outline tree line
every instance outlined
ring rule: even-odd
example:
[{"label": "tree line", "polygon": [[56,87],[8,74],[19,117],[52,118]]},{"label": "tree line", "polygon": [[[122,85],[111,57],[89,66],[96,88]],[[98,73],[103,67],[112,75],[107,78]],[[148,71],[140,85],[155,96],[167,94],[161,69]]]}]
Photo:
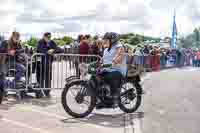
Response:
[{"label": "tree line", "polygon": [[184,37],[181,37],[180,39],[179,46],[185,48],[200,48],[200,28],[195,28],[192,33],[191,33],[188,35]]},{"label": "tree line", "polygon": [[[121,34],[120,36],[120,40],[127,44],[129,44],[133,46],[137,46],[138,44],[142,45],[144,42],[149,41],[155,43],[159,43],[161,40],[161,38],[159,38],[147,36],[142,35],[133,33],[129,33],[125,34]],[[193,32],[184,37],[183,36],[177,39],[179,40],[177,45],[180,47],[187,48],[200,48],[200,28],[195,28]],[[74,38],[67,36],[65,36],[61,38],[54,38],[53,40],[60,46],[68,45],[72,43],[76,39],[72,39]],[[37,44],[39,40],[40,39],[33,36],[29,39],[21,43],[23,44],[23,45],[31,47],[36,47]]]}]

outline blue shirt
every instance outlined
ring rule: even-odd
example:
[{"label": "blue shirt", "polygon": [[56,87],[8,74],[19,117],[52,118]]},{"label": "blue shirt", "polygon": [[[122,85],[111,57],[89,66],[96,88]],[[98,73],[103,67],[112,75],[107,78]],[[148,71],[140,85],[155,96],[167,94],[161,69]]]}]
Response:
[{"label": "blue shirt", "polygon": [[[113,60],[117,53],[117,49],[120,47],[123,47],[121,43],[120,45],[119,43],[113,46],[112,47],[109,52],[107,47],[104,51],[103,58],[103,64],[112,64],[113,62]],[[119,66],[110,68],[106,68],[106,71],[111,72],[115,71],[119,71],[123,76],[126,76],[127,72],[126,60],[126,56],[125,55],[122,62],[122,66]]]}]

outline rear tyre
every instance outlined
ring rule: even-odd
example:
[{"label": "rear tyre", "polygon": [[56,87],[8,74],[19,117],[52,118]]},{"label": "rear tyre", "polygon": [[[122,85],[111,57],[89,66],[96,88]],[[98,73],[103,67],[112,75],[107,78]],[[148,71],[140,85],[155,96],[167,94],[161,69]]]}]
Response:
[{"label": "rear tyre", "polygon": [[[130,82],[125,82],[127,83],[123,84],[120,95],[119,102],[119,108],[126,113],[132,113],[136,111],[138,111],[136,110],[140,107],[142,100],[142,95],[141,97],[142,92],[142,88],[141,88],[140,84],[134,84]],[[126,105],[131,104],[133,101],[135,105],[127,107]],[[131,85],[127,87],[126,84],[127,84]],[[121,100],[123,99],[125,98],[125,100]],[[125,95],[122,95],[123,94]]]},{"label": "rear tyre", "polygon": [[[96,97],[91,95],[92,96],[87,96],[80,92],[84,90],[82,89],[86,89],[87,91],[87,83],[83,81],[79,80],[80,81],[71,82],[71,83],[66,85],[62,93],[61,99],[62,103],[62,105],[64,109],[67,113],[73,117],[78,118],[83,118],[87,116],[92,112],[96,105]],[[84,100],[85,96],[86,97],[90,98],[90,102],[87,102],[88,107],[87,110],[82,113],[78,113],[74,112],[68,103],[71,99],[68,100],[67,97],[67,95],[70,95],[70,89],[74,89],[74,90],[78,88],[73,88],[71,87],[75,87],[77,86],[81,86],[81,88],[75,96],[74,99],[78,99],[76,98],[80,95],[82,95],[81,100]],[[76,100],[76,103],[80,106],[79,108],[80,110],[81,106],[80,104],[83,104],[80,101]]]}]

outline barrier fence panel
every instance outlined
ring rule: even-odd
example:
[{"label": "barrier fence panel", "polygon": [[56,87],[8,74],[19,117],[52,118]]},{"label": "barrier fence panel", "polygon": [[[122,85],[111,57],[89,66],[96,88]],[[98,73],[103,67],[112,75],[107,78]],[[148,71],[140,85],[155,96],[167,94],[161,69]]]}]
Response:
[{"label": "barrier fence panel", "polygon": [[27,89],[28,80],[30,75],[29,66],[29,59],[24,53],[20,53],[14,56],[12,56],[6,53],[0,53],[0,76],[1,74],[0,83],[3,87],[4,85],[4,89],[8,91],[13,91],[17,92],[22,91],[26,91]]},{"label": "barrier fence panel", "polygon": [[[5,89],[13,91],[18,91],[32,89],[39,90],[60,89],[64,88],[66,81],[65,79],[73,76],[80,77],[79,64],[83,63],[88,64],[97,61],[101,60],[101,56],[91,55],[65,54],[61,54],[47,55],[39,53],[34,54],[29,59],[24,53],[14,56],[9,55],[6,53],[0,53],[0,73],[3,73],[5,75],[5,79],[0,78],[0,83],[2,83],[6,86]],[[195,58],[190,55],[178,56],[172,54],[167,56],[165,55],[141,55],[143,56],[135,55],[130,55],[126,63],[133,65],[137,70],[148,71],[156,71],[167,68],[172,67],[178,67],[183,66],[190,65],[196,61],[199,66],[199,58]]]},{"label": "barrier fence panel", "polygon": [[160,66],[161,68],[160,64],[161,60],[160,62],[160,56],[156,55],[155,56],[153,55],[130,55],[132,56],[128,58],[131,58],[131,62],[130,60],[129,64],[135,65],[137,68],[138,69],[142,68],[144,70],[142,71],[147,71],[147,72],[151,71],[155,71],[160,70]]},{"label": "barrier fence panel", "polygon": [[198,61],[194,60],[194,57],[190,55],[183,55],[179,56],[176,54],[171,54],[167,55],[163,54],[164,55],[160,54],[156,55],[131,55],[131,62],[129,63],[136,65],[134,66],[143,67],[147,72],[154,71],[158,71],[163,69],[176,67],[191,66],[195,62],[197,67],[197,65]]},{"label": "barrier fence panel", "polygon": [[33,55],[31,59],[32,64],[30,65],[32,66],[30,80],[29,82],[35,90],[40,90],[59,89],[63,89],[66,83],[65,79],[71,76],[75,76],[80,77],[79,66],[80,63],[84,63],[88,64],[99,60],[101,59],[99,56],[93,55],[64,54],[47,55],[38,53],[37,53]]}]

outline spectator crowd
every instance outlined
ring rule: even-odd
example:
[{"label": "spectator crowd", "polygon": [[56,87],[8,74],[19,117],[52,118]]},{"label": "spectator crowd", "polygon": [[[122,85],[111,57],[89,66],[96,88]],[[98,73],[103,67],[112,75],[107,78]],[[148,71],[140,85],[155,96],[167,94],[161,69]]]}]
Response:
[{"label": "spectator crowd", "polygon": [[[177,67],[189,66],[200,67],[200,50],[187,49],[183,48],[176,49],[168,48],[163,48],[159,46],[145,45],[141,46],[141,45],[136,46],[135,48],[131,48],[128,46],[124,45],[125,49],[126,47],[126,52],[133,55],[130,63],[132,64],[141,65],[146,68],[150,71],[155,71],[166,68]],[[67,48],[65,48],[65,53],[78,54],[84,55],[87,54],[94,55],[98,55],[102,56],[104,49],[108,46],[105,46],[102,40],[97,36],[95,36],[93,40],[92,40],[90,35],[79,35],[78,39]]]},{"label": "spectator crowd", "polygon": [[[126,49],[127,54],[128,53],[134,55],[129,63],[133,64],[140,65],[146,68],[150,71],[157,71],[161,69],[173,67],[178,67],[189,66],[200,67],[200,50],[186,49],[185,48],[175,49],[167,48],[163,48],[159,46],[145,45],[139,45],[134,48],[131,48],[125,45],[124,46]],[[103,52],[106,47],[100,37],[96,36],[92,37],[92,36],[88,34],[89,35],[79,35],[77,39],[72,43],[61,48],[57,47],[56,43],[52,40],[48,41],[49,46],[54,48],[52,49],[58,48],[63,52],[69,54],[91,55],[96,55],[103,56]],[[41,49],[39,46],[45,46],[47,45],[39,45],[36,49],[25,47],[25,52],[30,56],[37,52],[40,52],[45,53],[45,52],[48,48],[46,49],[42,47]],[[46,34],[48,33],[46,33],[39,43],[46,42],[45,39],[44,40]],[[0,51],[2,51],[2,45],[0,45]],[[51,36],[50,32],[48,35]],[[46,40],[48,40],[48,36],[47,38]]]},{"label": "spectator crowd", "polygon": [[[26,76],[26,80],[30,81],[31,73],[36,73],[36,77],[37,83],[35,84],[36,88],[52,88],[51,82],[53,77],[53,63],[56,62],[53,55],[55,54],[64,53],[71,56],[62,59],[69,63],[70,67],[70,71],[74,69],[78,77],[80,74],[78,65],[82,62],[86,62],[89,63],[99,58],[94,57],[102,57],[105,49],[109,47],[104,42],[100,37],[96,36],[92,37],[91,35],[79,35],[77,39],[72,43],[63,47],[58,46],[52,39],[51,33],[47,32],[43,36],[39,41],[36,48],[30,48],[21,44],[20,37],[20,33],[14,31],[9,39],[10,40],[0,40],[0,77],[4,77],[2,75],[8,74],[9,70],[15,69],[14,79],[8,82],[4,82],[4,79],[0,79],[0,88],[2,84],[7,86],[7,88],[17,88],[16,85],[17,82],[21,82],[22,77]],[[158,71],[162,69],[174,67],[192,66],[196,67],[200,67],[200,50],[187,49],[181,48],[179,49],[163,48],[159,46],[145,45],[139,45],[131,49],[129,45],[123,44],[124,49],[126,53],[125,55],[129,57],[126,64],[132,64],[139,67],[143,68],[147,71]],[[37,90],[36,95],[37,99],[43,97],[41,90]],[[50,90],[44,90],[44,94],[46,97],[50,97]],[[89,56],[93,60],[88,61],[88,57],[85,56]],[[32,65],[29,64],[29,59],[32,57],[31,63]],[[75,54],[79,55],[81,56],[75,56]],[[28,63],[25,62],[28,61]]]}]

